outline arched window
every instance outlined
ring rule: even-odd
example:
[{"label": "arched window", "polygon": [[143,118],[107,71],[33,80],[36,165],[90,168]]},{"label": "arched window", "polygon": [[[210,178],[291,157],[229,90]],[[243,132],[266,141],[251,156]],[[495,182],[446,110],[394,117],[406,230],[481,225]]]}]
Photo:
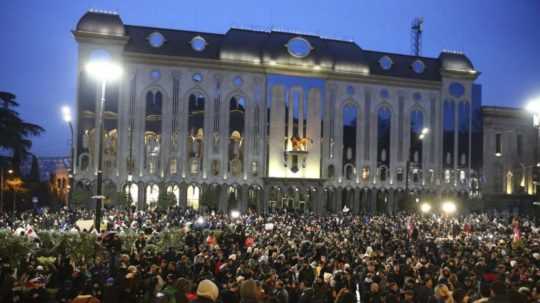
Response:
[{"label": "arched window", "polygon": [[145,112],[144,152],[144,166],[149,174],[156,174],[160,167],[160,148],[162,129],[162,93],[158,91],[156,92],[148,91],[146,95]]},{"label": "arched window", "polygon": [[328,166],[328,168],[327,175],[329,179],[334,178],[335,174],[335,170],[334,165],[333,166],[332,164]]},{"label": "arched window", "polygon": [[229,106],[229,154],[228,169],[230,174],[235,177],[241,176],[243,169],[243,159],[245,140],[245,127],[246,105],[246,100],[242,97],[232,97]]},{"label": "arched window", "polygon": [[[358,114],[357,107],[353,105],[348,105],[343,108],[343,131],[342,136],[343,148],[343,152],[342,157],[343,161],[342,166],[343,164],[346,180],[353,180],[356,174],[356,170],[354,169],[356,161],[357,124]],[[347,164],[353,164],[352,165],[352,169],[349,165],[349,170],[346,170]]]},{"label": "arched window", "polygon": [[205,103],[205,97],[201,94],[191,94],[188,99],[188,137],[187,152],[189,161],[190,173],[193,174],[198,174],[200,171],[202,166],[204,146],[203,147],[204,137],[204,125]]},{"label": "arched window", "polygon": [[458,136],[458,145],[459,159],[458,166],[464,168],[468,167],[469,149],[469,143],[470,121],[469,117],[470,115],[470,106],[468,102],[463,101],[459,103],[459,113]]},{"label": "arched window", "polygon": [[416,110],[411,112],[410,121],[410,150],[409,161],[415,163],[416,167],[421,167],[422,163],[422,158],[423,146],[421,136],[422,131],[424,123],[423,118],[423,114],[420,110]]},{"label": "arched window", "polygon": [[135,206],[138,204],[138,194],[139,188],[137,184],[133,183],[130,183],[125,186],[125,193],[130,204],[130,205]]},{"label": "arched window", "polygon": [[199,204],[200,192],[199,187],[191,185],[187,188],[187,206],[196,210],[199,209]]},{"label": "arched window", "polygon": [[158,185],[154,184],[151,184],[146,187],[146,201],[147,205],[154,205],[158,202],[159,196],[159,189]]},{"label": "arched window", "polygon": [[454,148],[455,126],[455,121],[454,123],[455,115],[454,102],[450,100],[447,100],[444,102],[443,115],[443,160],[444,158],[443,165],[444,168],[453,168],[454,164]]},{"label": "arched window", "polygon": [[391,136],[391,114],[390,110],[386,107],[381,107],[378,112],[377,135],[377,158],[379,165],[385,165],[388,167],[390,164],[390,158]]},{"label": "arched window", "polygon": [[176,185],[169,185],[167,188],[167,193],[170,194],[174,195],[175,199],[175,204],[178,204],[179,202],[180,191],[178,186]]},{"label": "arched window", "polygon": [[514,191],[513,174],[511,171],[508,171],[506,175],[506,194],[512,194]]}]

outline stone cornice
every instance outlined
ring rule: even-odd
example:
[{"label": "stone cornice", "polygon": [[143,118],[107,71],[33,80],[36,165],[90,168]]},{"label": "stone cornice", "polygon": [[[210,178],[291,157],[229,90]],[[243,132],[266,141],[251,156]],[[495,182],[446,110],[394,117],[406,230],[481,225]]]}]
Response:
[{"label": "stone cornice", "polygon": [[80,31],[71,31],[78,43],[90,43],[110,45],[119,45],[123,46],[131,39],[127,36],[121,36],[107,35],[96,33]]}]

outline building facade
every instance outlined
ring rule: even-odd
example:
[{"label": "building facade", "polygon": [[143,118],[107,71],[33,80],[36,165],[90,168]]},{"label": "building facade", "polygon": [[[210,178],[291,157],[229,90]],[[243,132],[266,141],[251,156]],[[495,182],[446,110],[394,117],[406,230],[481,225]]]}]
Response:
[{"label": "building facade", "polygon": [[522,109],[491,106],[484,106],[482,110],[483,122],[483,157],[484,163],[483,167],[482,200],[492,208],[511,210],[519,209],[523,210],[531,206],[530,202],[534,200],[537,191],[535,183],[539,180],[533,180],[534,173],[539,169],[537,165],[538,159],[538,131],[533,125],[533,120],[531,114]]},{"label": "building facade", "polygon": [[[353,42],[302,34],[274,31],[267,32],[232,28],[224,34],[204,33],[124,24],[118,14],[90,11],[81,18],[73,32],[79,48],[77,105],[78,109],[75,176],[78,188],[95,183],[97,152],[100,148],[96,129],[103,122],[103,170],[105,178],[105,192],[125,191],[136,206],[143,207],[156,202],[165,193],[173,194],[179,205],[225,211],[250,208],[262,211],[285,208],[319,212],[339,211],[346,207],[354,212],[395,212],[411,191],[416,197],[431,197],[448,195],[475,196],[478,191],[480,146],[474,144],[475,136],[482,136],[475,123],[481,118],[479,86],[473,84],[479,74],[465,54],[445,51],[436,58],[421,57],[364,50]],[[122,80],[107,84],[105,106],[100,108],[100,85],[85,72],[85,65],[91,60],[105,56],[121,63],[124,69]]]}]

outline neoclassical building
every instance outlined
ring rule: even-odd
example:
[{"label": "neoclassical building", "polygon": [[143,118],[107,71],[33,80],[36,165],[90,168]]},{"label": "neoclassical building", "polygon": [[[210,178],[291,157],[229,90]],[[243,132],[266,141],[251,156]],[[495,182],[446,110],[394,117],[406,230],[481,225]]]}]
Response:
[{"label": "neoclassical building", "polygon": [[[89,189],[95,182],[99,144],[96,128],[103,122],[103,167],[106,193],[116,191],[126,192],[135,205],[142,208],[157,201],[162,194],[171,193],[180,205],[225,211],[250,208],[265,211],[281,208],[292,208],[318,212],[339,211],[346,207],[354,212],[394,212],[405,200],[406,192],[412,192],[413,197],[435,197],[447,195],[475,196],[478,189],[481,149],[474,139],[481,135],[475,124],[481,112],[479,86],[473,83],[480,74],[463,53],[445,51],[435,58],[388,53],[363,49],[353,42],[305,34],[276,31],[261,31],[233,28],[223,34],[207,33],[124,24],[119,15],[107,12],[89,11],[80,19],[73,32],[79,48],[77,105],[78,109],[75,176],[77,186]],[[119,81],[107,84],[105,107],[100,109],[100,84],[86,74],[85,66],[89,61],[106,55],[123,66],[123,76]]]}]

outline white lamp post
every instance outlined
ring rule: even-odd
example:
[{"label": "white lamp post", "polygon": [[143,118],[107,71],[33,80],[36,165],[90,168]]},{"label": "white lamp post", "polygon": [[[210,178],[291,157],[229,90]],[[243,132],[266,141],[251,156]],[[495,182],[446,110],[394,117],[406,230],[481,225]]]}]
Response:
[{"label": "white lamp post", "polygon": [[72,116],[71,112],[70,107],[66,106],[62,106],[62,112],[63,120],[68,124],[70,131],[70,166],[68,175],[69,181],[69,185],[68,198],[65,205],[70,205],[72,197],[73,184],[74,174],[74,132],[72,122]]},{"label": "white lamp post", "polygon": [[[537,167],[540,167],[539,155],[538,153],[539,151],[538,140],[540,136],[540,97],[536,97],[538,98],[533,99],[529,102],[528,102],[526,106],[526,110],[533,115],[533,125],[537,130],[535,149],[535,160],[537,163]],[[535,190],[537,198],[539,193],[538,188],[538,182],[533,179],[533,183],[535,186]],[[540,211],[536,210],[536,216],[540,216]],[[533,175],[537,175],[534,172]]]},{"label": "white lamp post", "polygon": [[100,230],[102,201],[104,197],[102,191],[102,180],[103,176],[102,167],[103,145],[103,114],[105,103],[105,98],[106,86],[108,82],[112,82],[120,78],[122,74],[122,69],[120,65],[108,60],[97,60],[89,62],[86,66],[87,73],[97,80],[101,82],[101,97],[98,109],[98,160],[97,175],[96,204],[95,227],[98,232]]}]

